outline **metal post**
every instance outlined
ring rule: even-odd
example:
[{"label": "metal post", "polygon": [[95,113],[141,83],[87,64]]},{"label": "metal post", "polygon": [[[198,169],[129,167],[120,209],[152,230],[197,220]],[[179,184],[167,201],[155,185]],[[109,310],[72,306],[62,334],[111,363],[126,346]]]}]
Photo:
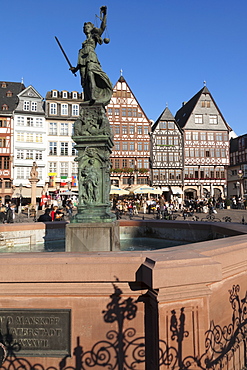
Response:
[{"label": "metal post", "polygon": [[145,370],[159,370],[159,322],[158,307],[157,292],[153,290],[148,290],[146,294],[140,296],[138,300],[139,301],[144,303],[145,311],[144,323],[145,327]]}]

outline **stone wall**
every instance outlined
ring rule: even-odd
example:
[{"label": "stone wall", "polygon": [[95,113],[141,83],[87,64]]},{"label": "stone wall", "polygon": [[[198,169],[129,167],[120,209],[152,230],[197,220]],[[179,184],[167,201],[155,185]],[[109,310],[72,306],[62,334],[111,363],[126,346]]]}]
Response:
[{"label": "stone wall", "polygon": [[[24,358],[29,367],[33,364],[39,364],[46,368],[51,365],[58,369],[63,369],[69,366],[74,369],[90,369],[113,368],[120,357],[125,363],[125,369],[130,364],[137,369],[144,369],[143,345],[145,332],[143,295],[149,292],[157,298],[159,314],[160,369],[184,369],[186,364],[186,369],[219,369],[222,364],[229,370],[241,370],[247,357],[244,351],[243,330],[246,336],[247,272],[246,235],[180,246],[162,250],[146,252],[119,252],[55,253],[1,254],[0,281],[0,298],[1,310],[40,310],[71,310],[71,332],[65,334],[71,352],[66,355],[65,351],[55,357],[41,356],[37,354],[40,348],[33,348],[33,357],[22,356],[21,351],[15,353],[17,364]],[[28,330],[30,324],[27,320],[23,326],[27,330],[21,333],[29,339],[35,339],[35,332]],[[43,338],[49,338],[49,332],[43,332]],[[28,345],[33,346],[34,341],[29,341]],[[146,325],[153,319],[148,317]],[[1,326],[2,335],[6,328]],[[8,330],[12,331],[10,323]]]}]

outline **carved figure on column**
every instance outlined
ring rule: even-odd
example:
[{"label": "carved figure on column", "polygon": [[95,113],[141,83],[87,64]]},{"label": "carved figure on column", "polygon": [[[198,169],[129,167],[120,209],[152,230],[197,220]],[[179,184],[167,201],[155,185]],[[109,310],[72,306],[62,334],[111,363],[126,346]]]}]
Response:
[{"label": "carved figure on column", "polygon": [[89,159],[88,164],[83,168],[81,172],[82,180],[82,184],[85,190],[84,195],[85,200],[91,202],[95,202],[97,201],[98,193],[98,184],[99,182],[98,173],[94,165],[95,160],[96,159],[93,158]]},{"label": "carved figure on column", "polygon": [[[103,5],[100,9],[100,15],[101,23],[100,28],[95,27],[93,23],[89,22],[84,23],[83,30],[86,36],[86,40],[82,44],[82,48],[79,50],[77,66],[69,68],[74,75],[79,69],[81,77],[81,83],[84,93],[84,100],[89,102],[90,106],[96,102],[101,103],[105,106],[109,103],[112,95],[112,84],[108,76],[102,69],[95,50],[97,44],[103,45],[103,41],[101,36],[106,28],[106,19],[107,7]],[[109,42],[109,39],[104,39],[105,44]]]},{"label": "carved figure on column", "polygon": [[30,173],[30,178],[38,178],[38,173],[37,169],[38,167],[36,163],[37,162],[33,162],[33,163]]}]

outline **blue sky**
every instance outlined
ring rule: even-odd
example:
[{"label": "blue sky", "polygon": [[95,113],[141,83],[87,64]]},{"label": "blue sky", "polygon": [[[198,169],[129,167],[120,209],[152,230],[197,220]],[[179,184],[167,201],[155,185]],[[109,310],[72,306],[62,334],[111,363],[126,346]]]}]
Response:
[{"label": "blue sky", "polygon": [[186,0],[109,0],[105,2],[97,0],[45,0],[41,1],[25,0],[1,1],[1,18],[0,29],[2,44],[0,59],[1,80],[19,82],[23,76],[26,87],[32,84],[43,97],[51,89],[74,91],[81,91],[79,75],[75,78],[68,69],[66,62],[55,41],[54,36],[58,37],[71,61],[72,65],[76,65],[78,51],[85,38],[81,28],[86,20],[95,23],[100,6],[108,5],[108,35],[111,43],[97,47],[97,53],[103,69],[109,76],[113,84],[119,79],[121,69],[126,80],[145,112],[150,119],[156,120],[167,105],[173,114],[180,108],[183,101],[187,101],[202,88],[205,81],[224,117],[238,136],[247,132],[245,109],[247,102],[247,49],[246,45],[247,27],[247,0]]}]

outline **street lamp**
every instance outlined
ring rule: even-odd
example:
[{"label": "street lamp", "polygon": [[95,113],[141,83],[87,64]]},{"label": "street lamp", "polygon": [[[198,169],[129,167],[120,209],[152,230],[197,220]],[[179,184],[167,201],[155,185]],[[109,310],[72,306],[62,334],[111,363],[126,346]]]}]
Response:
[{"label": "street lamp", "polygon": [[20,198],[19,202],[19,206],[18,213],[21,213],[22,205],[22,192],[23,186],[21,182],[19,185],[19,198]]},{"label": "street lamp", "polygon": [[237,198],[239,198],[240,192],[240,183],[238,180],[236,184],[237,194]]}]

